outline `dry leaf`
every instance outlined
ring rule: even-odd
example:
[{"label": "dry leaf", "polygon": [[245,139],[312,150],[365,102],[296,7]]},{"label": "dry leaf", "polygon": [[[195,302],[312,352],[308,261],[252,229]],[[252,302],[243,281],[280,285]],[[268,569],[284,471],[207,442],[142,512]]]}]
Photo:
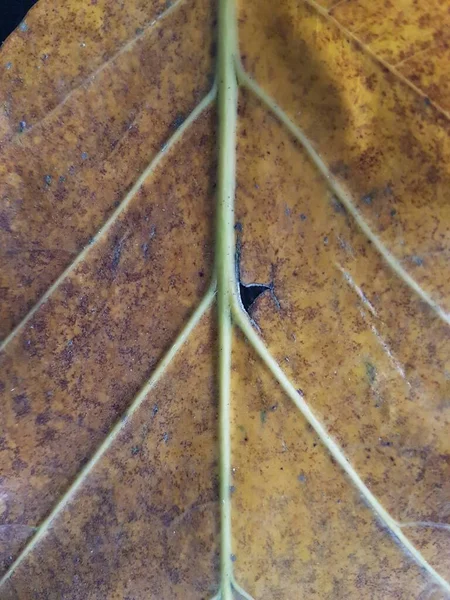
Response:
[{"label": "dry leaf", "polygon": [[0,51],[0,179],[1,324],[0,541],[1,599],[200,599],[442,599],[450,597],[450,454],[449,277],[450,170],[448,58],[449,10],[444,2],[385,2],[369,0],[293,0],[240,2],[236,17],[230,0],[204,0],[112,2],[108,0],[41,0]]}]

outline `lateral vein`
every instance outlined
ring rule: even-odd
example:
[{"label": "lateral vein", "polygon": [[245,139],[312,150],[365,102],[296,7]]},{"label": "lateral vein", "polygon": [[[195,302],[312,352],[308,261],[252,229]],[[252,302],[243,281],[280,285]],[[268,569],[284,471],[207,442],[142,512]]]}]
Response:
[{"label": "lateral vein", "polygon": [[417,282],[402,266],[381,240],[372,230],[352,201],[348,193],[332,174],[310,141],[300,127],[293,123],[287,115],[267,93],[246,73],[239,61],[236,61],[236,70],[239,82],[256,96],[276,117],[302,146],[314,164],[324,177],[333,192],[352,216],[360,229],[371,242],[389,266],[404,283],[428,305],[446,324],[450,325],[450,314],[446,313],[439,305]]},{"label": "lateral vein", "polygon": [[256,352],[278,382],[281,387],[315,431],[330,454],[346,474],[379,519],[417,563],[422,568],[448,593],[450,593],[450,583],[435,570],[422,554],[403,533],[402,527],[388,512],[365,484],[342,450],[320,421],[306,402],[299,394],[261,339],[256,333],[233,296],[231,297],[233,319]]},{"label": "lateral vein", "polygon": [[209,289],[192,315],[154,371],[150,379],[146,382],[123,414],[68,488],[56,503],[48,515],[36,529],[36,532],[0,580],[0,588],[8,581],[14,572],[46,535],[54,521],[74,497],[89,475],[111,446],[135,412],[139,409],[148,394],[164,375],[175,356],[187,340],[193,330],[212,303],[216,293],[215,281],[213,281]]},{"label": "lateral vein", "polygon": [[62,283],[86,257],[89,252],[108,232],[116,222],[120,216],[127,208],[142,186],[147,178],[152,174],[168,151],[180,140],[183,134],[201,114],[215,99],[217,92],[217,87],[215,83],[211,90],[197,106],[172,136],[165,146],[157,154],[141,174],[116,209],[106,221],[95,235],[92,243],[87,244],[70,264],[66,268],[28,312],[25,316],[3,341],[0,345],[0,352],[2,352],[7,346],[27,324],[34,315]]}]

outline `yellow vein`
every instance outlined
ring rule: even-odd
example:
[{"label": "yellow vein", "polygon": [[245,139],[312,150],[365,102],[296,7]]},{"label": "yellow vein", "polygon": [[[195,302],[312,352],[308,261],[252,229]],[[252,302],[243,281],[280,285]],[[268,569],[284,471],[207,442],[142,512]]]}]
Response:
[{"label": "yellow vein", "polygon": [[[351,39],[370,57],[396,76],[400,81],[411,89],[423,99],[428,98],[424,92],[409,79],[400,72],[397,68],[380,57],[368,46],[361,41],[357,36],[338,21],[328,10],[334,10],[336,6],[332,6],[331,9],[325,9],[314,0],[304,0],[304,2],[313,8],[313,9],[327,20],[335,25],[347,37]],[[440,105],[431,99],[429,99],[431,104],[443,115],[448,119],[450,118],[449,113]]]},{"label": "yellow vein", "polygon": [[231,336],[231,317],[228,291],[234,280],[233,260],[234,256],[234,217],[233,212],[235,191],[236,135],[238,87],[234,67],[237,50],[234,7],[234,0],[220,0],[218,8],[218,49],[217,72],[218,96],[218,164],[217,197],[216,249],[218,332],[219,437],[220,457],[219,461],[220,535],[220,600],[233,600],[232,583],[233,570],[232,565],[231,504],[230,494],[231,488],[231,446],[230,413]]},{"label": "yellow vein", "polygon": [[244,600],[254,600],[252,596],[245,591],[237,582],[233,577],[232,581],[232,585],[234,590],[239,593]]},{"label": "yellow vein", "polygon": [[348,2],[348,0],[337,0],[333,5],[328,8],[327,13],[331,13],[331,11],[332,11],[340,5],[344,3]]},{"label": "yellow vein", "polygon": [[402,532],[401,526],[386,510],[364,483],[339,446],[329,434],[326,429],[294,387],[277,362],[272,356],[264,343],[254,330],[233,295],[231,301],[233,318],[242,331],[249,342],[285,392],[315,431],[330,454],[343,470],[379,519],[417,563],[423,569],[445,590],[450,594],[450,583],[443,578],[427,561],[421,553]]},{"label": "yellow vein", "polygon": [[404,528],[429,528],[450,531],[450,524],[443,523],[430,521],[419,521],[415,522],[409,522],[399,523],[399,527]]},{"label": "yellow vein", "polygon": [[305,134],[298,126],[294,124],[286,114],[268,94],[246,73],[239,62],[236,62],[236,70],[239,83],[256,95],[286,128],[300,143],[314,164],[326,179],[329,186],[354,219],[361,230],[383,257],[386,262],[395,273],[399,277],[446,323],[450,325],[450,316],[439,305],[409,274],[395,257],[372,230],[353,203],[348,193],[334,177]]},{"label": "yellow vein", "polygon": [[78,491],[94,468],[114,442],[129,420],[142,404],[148,394],[163,376],[177,353],[184,344],[193,330],[212,303],[216,292],[215,280],[213,281],[209,289],[192,315],[185,326],[158,365],[150,378],[137,394],[128,408],[77,476],[70,486],[58,501],[49,514],[37,528],[35,534],[9,568],[0,581],[0,587],[6,583],[15,571],[45,536],[54,521],[75,496]]},{"label": "yellow vein", "polygon": [[181,138],[183,134],[201,114],[215,99],[217,91],[215,83],[211,90],[196,107],[161,150],[152,160],[139,177],[116,209],[106,221],[94,237],[93,243],[87,244],[71,263],[47,290],[39,300],[33,306],[22,320],[3,341],[0,345],[0,353],[9,344],[26,325],[34,315],[62,283],[86,257],[89,252],[102,237],[105,236],[129,205],[146,180],[154,171],[168,152]]},{"label": "yellow vein", "polygon": [[394,64],[392,64],[392,69],[397,69],[405,64],[409,61],[413,59],[415,60],[418,56],[422,57],[427,54],[435,54],[439,47],[438,43],[422,49],[412,53],[412,54],[408,55]]},{"label": "yellow vein", "polygon": [[156,16],[151,22],[146,25],[131,39],[127,42],[115,53],[92,72],[82,81],[67,93],[65,97],[55,106],[41,119],[20,133],[17,133],[9,139],[10,143],[17,139],[21,140],[25,136],[46,121],[63,106],[66,104],[75,93],[87,86],[103,71],[111,64],[115,62],[121,55],[131,50],[134,45],[141,39],[162,20],[175,10],[184,0],[177,0],[172,4],[163,12]]}]

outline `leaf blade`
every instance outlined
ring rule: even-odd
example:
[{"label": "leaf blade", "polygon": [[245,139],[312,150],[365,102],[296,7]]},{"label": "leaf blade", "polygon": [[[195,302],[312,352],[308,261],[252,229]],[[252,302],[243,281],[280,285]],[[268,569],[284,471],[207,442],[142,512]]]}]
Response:
[{"label": "leaf blade", "polygon": [[[28,595],[37,585],[44,594],[57,564],[56,594],[86,597],[90,591],[117,598],[136,593],[159,597],[249,598],[254,595],[326,597],[445,597],[448,585],[445,479],[446,352],[449,290],[443,272],[449,216],[445,207],[447,114],[403,75],[403,65],[420,61],[421,31],[410,26],[422,9],[404,17],[413,51],[394,60],[386,50],[406,52],[392,37],[392,23],[374,20],[371,31],[382,43],[376,51],[356,40],[357,28],[333,17],[374,8],[363,2],[325,3],[325,9],[313,2],[240,5],[239,22],[244,64],[257,79],[253,84],[237,62],[231,12],[232,0],[221,0],[218,39],[219,128],[216,252],[219,342],[214,350],[214,332],[206,343],[203,319],[177,357],[169,355],[167,374],[151,394],[171,388],[166,423],[177,413],[178,433],[161,432],[161,440],[145,439],[158,411],[149,396],[98,456],[90,443],[103,437],[109,429],[107,411],[120,414],[131,400],[129,388],[109,407],[116,379],[138,384],[153,370],[154,360],[199,301],[212,268],[210,227],[214,164],[212,112],[203,116],[146,186],[129,195],[131,209],[119,214],[87,263],[48,295],[10,345],[15,349],[5,363],[13,385],[32,383],[39,394],[47,382],[36,373],[59,379],[58,398],[47,400],[52,409],[47,466],[56,467],[59,486],[61,465],[82,465],[67,454],[75,445],[68,422],[80,399],[87,406],[91,439],[77,441],[92,462],[66,503],[45,480],[32,480],[44,463],[36,452],[30,466],[11,461],[10,483],[26,479],[21,471],[30,469],[29,501],[21,513],[21,492],[4,518],[46,509],[40,487],[54,496],[57,508],[3,588],[10,594]],[[159,90],[152,76],[164,72],[165,90],[151,110],[154,124],[163,121],[152,141],[168,126],[166,115],[176,114],[169,127],[179,128],[187,112],[174,109],[199,100],[198,91],[207,78],[212,11],[199,1],[168,6],[160,22],[147,24],[163,41],[147,48],[138,61],[141,66],[150,58],[149,82],[134,84],[118,121],[126,114],[129,131],[117,132],[105,159],[120,168],[115,177],[132,174],[144,144],[132,133],[142,117],[134,101]],[[147,31],[124,34],[130,23],[126,20],[104,56],[88,66],[88,72],[111,76],[121,96],[119,60],[134,71],[136,55],[131,49],[139,46]],[[49,102],[50,115],[29,128],[22,122],[11,146],[39,142],[39,130],[69,105],[92,85],[77,73],[73,89],[52,112],[53,96],[31,99],[39,108]],[[11,397],[16,420],[8,420],[8,451],[19,447],[12,428],[21,419],[27,437],[47,423],[47,413],[34,414],[27,393]],[[217,468],[212,432],[197,440],[196,418],[213,429],[215,390],[198,379],[205,375],[209,383],[215,355],[218,362],[220,457]],[[238,248],[234,249],[235,74],[257,97],[243,91],[239,101],[237,216]],[[264,368],[273,374],[331,451],[331,462],[297,414],[289,410]],[[171,72],[148,55],[153,49],[169,64],[185,65],[173,105],[166,101],[174,89]],[[249,321],[238,293],[256,280],[267,290],[251,306]],[[230,339],[232,324],[241,327],[249,344],[262,356],[263,368],[238,336]],[[201,49],[200,66],[180,49],[190,47],[187,32]],[[167,445],[166,481],[151,476]],[[62,458],[55,455],[54,437],[69,433]],[[45,255],[42,273],[60,271],[54,256]],[[216,544],[217,475],[221,526],[220,553]],[[86,318],[84,288],[99,306]],[[140,519],[123,521],[127,502],[141,513]],[[296,141],[257,102],[258,97],[282,121]],[[187,528],[179,542],[169,542],[170,528]],[[100,355],[105,372],[93,374],[93,351]],[[79,123],[94,123],[93,142],[99,142],[95,111]],[[367,507],[334,463],[336,459],[372,510]],[[141,438],[131,433],[132,423],[143,418]],[[51,314],[54,331],[45,333],[45,316]],[[45,186],[39,200],[42,207],[51,199]],[[144,489],[156,500],[149,514]],[[108,14],[102,3],[88,15]],[[108,95],[97,100],[100,108],[109,105]],[[54,178],[46,173],[43,183],[50,189]],[[66,414],[54,410],[68,399]],[[55,416],[63,423],[55,435]],[[97,228],[106,217],[95,214]],[[385,522],[381,530],[372,512]],[[327,519],[334,525],[324,537]],[[138,0],[129,21],[140,11]],[[92,171],[80,171],[87,182]],[[40,447],[37,437],[28,447]],[[298,463],[304,470],[292,476]]]}]

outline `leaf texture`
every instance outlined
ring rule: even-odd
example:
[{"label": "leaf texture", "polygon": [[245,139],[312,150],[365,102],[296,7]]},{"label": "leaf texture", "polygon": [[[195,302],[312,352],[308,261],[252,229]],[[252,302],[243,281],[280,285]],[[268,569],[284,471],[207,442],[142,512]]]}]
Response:
[{"label": "leaf texture", "polygon": [[[448,10],[443,3],[332,2],[255,0],[234,6],[229,0],[180,0],[174,3],[41,0],[1,50],[0,177],[1,327],[0,536],[0,598],[172,598],[216,600],[271,598],[444,599],[450,597],[449,447],[449,229]],[[247,314],[238,291],[246,286],[255,293]]]}]

